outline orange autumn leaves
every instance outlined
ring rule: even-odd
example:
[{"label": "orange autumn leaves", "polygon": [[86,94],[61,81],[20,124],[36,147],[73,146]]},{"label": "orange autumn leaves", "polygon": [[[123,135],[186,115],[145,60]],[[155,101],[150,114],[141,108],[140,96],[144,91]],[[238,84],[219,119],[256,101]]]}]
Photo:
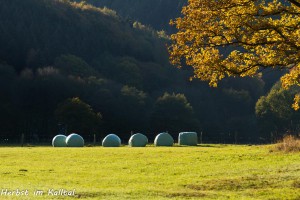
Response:
[{"label": "orange autumn leaves", "polygon": [[[182,12],[183,16],[171,22],[178,29],[178,33],[171,35],[172,43],[169,49],[171,62],[175,65],[179,66],[186,65],[193,67],[195,75],[191,78],[198,78],[204,81],[208,81],[210,85],[216,87],[219,81],[225,77],[230,76],[254,76],[267,68],[286,69],[290,71],[282,78],[283,87],[287,89],[293,85],[299,85],[300,65],[300,7],[292,4],[288,1],[238,0],[189,0],[188,5],[183,8]],[[299,109],[300,96],[296,95],[293,107]]]}]

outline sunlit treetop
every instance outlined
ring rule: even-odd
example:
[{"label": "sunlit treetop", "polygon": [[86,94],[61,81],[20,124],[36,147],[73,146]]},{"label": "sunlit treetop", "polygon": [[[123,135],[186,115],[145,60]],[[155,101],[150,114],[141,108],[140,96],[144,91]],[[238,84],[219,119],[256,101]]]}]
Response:
[{"label": "sunlit treetop", "polygon": [[[171,62],[178,66],[187,65],[193,67],[195,75],[191,78],[198,78],[205,81],[208,81],[210,85],[216,87],[219,80],[229,76],[255,76],[265,68],[287,69],[291,72],[282,77],[283,87],[288,88],[293,85],[300,85],[300,1],[292,0],[225,0],[189,0],[187,5],[182,10],[183,17],[170,22],[177,27],[178,32],[171,36],[173,42],[169,48]],[[299,108],[298,104],[294,103],[294,108]]]}]

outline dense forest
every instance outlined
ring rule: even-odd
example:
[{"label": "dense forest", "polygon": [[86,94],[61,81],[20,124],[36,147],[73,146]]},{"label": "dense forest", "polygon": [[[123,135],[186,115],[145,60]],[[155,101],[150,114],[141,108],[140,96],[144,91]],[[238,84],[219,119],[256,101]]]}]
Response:
[{"label": "dense forest", "polygon": [[[207,84],[196,80],[190,81],[191,71],[184,69],[177,69],[169,64],[167,48],[168,36],[160,30],[170,33],[175,30],[168,26],[169,19],[180,15],[180,10],[185,1],[158,0],[154,1],[111,1],[95,1],[95,7],[84,2],[63,0],[5,0],[0,2],[0,142],[18,142],[24,133],[27,143],[42,142],[48,143],[56,133],[80,133],[88,142],[96,134],[98,141],[109,133],[118,134],[125,143],[132,133],[139,132],[146,134],[151,142],[158,132],[167,131],[176,137],[180,131],[195,131],[202,134],[204,142],[249,143],[269,142],[289,131],[299,130],[299,114],[291,109],[292,98],[296,89],[284,92],[278,84],[272,86],[278,79],[278,74],[269,74],[258,77],[241,79],[234,78],[223,80],[218,88],[210,88]],[[154,4],[156,9],[150,9]],[[147,10],[152,10],[151,15]]]},{"label": "dense forest", "polygon": [[[135,0],[86,0],[86,2],[98,7],[107,7],[114,10],[123,18],[128,21],[135,22],[137,21],[142,23],[153,28],[158,31],[163,30],[169,33],[175,32],[177,30],[169,25],[170,20],[180,16],[181,10],[183,6],[187,4],[187,0],[176,0],[178,1],[170,0],[139,0],[141,1]],[[75,1],[80,2],[80,0]]]}]

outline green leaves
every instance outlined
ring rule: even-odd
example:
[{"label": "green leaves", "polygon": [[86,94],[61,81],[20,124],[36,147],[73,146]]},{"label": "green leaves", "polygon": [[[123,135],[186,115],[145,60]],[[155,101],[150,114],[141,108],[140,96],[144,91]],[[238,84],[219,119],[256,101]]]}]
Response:
[{"label": "green leaves", "polygon": [[68,132],[76,132],[85,135],[89,134],[94,133],[99,130],[100,122],[101,124],[101,119],[102,117],[100,113],[95,113],[91,107],[91,106],[82,101],[77,97],[73,98],[68,99],[59,105],[55,111],[55,113],[56,117],[60,124],[61,123],[67,125],[68,129]]}]

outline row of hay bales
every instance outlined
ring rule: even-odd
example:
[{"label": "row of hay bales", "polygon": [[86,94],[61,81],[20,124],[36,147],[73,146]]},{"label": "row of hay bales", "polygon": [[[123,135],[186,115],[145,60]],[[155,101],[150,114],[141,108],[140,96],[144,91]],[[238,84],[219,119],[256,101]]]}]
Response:
[{"label": "row of hay bales", "polygon": [[[58,135],[53,138],[52,143],[53,147],[83,147],[84,145],[84,140],[80,135],[73,133],[66,137],[66,136],[62,135]],[[197,144],[198,139],[197,134],[196,132],[180,132],[178,138],[178,145],[196,146]],[[148,138],[144,135],[140,133],[136,133],[130,137],[129,142],[128,140],[128,145],[132,147],[145,147],[148,143]],[[173,137],[168,133],[164,132],[159,134],[155,137],[154,144],[156,146],[173,146],[174,142],[174,141]],[[102,146],[105,147],[117,147],[121,146],[121,140],[117,135],[113,134],[108,134],[102,141]]]}]

